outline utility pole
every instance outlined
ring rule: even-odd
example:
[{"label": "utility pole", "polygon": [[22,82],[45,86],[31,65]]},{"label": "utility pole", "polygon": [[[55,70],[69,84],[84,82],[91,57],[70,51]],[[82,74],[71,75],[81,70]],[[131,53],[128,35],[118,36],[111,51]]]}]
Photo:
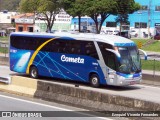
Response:
[{"label": "utility pole", "polygon": [[148,11],[148,38],[150,38],[150,30],[151,18],[151,6],[152,0],[149,0]]}]

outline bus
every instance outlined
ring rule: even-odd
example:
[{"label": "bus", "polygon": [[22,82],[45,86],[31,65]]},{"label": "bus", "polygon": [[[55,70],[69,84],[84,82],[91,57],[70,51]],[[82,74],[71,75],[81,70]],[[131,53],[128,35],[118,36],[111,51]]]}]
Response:
[{"label": "bus", "polygon": [[141,62],[140,58],[143,57],[147,58],[146,52],[142,50],[137,48],[136,44],[132,41],[126,38],[118,36],[112,35],[103,35],[87,33],[69,33],[65,32],[45,33],[29,33],[15,32],[10,34],[10,70],[15,72],[28,74],[33,78],[38,78],[39,76],[43,76],[63,79],[90,83],[94,87],[99,87],[99,85],[103,85],[124,86],[136,84],[140,83],[142,79],[142,75]]}]

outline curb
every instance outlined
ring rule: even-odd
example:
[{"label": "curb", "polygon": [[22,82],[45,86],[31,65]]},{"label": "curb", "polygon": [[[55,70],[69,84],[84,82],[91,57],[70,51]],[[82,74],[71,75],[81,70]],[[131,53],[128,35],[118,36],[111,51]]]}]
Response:
[{"label": "curb", "polygon": [[54,101],[58,101],[63,102],[77,106],[81,106],[86,107],[86,106],[92,109],[97,109],[101,111],[105,111],[108,105],[109,104],[127,107],[128,108],[132,108],[144,110],[155,111],[159,111],[160,109],[160,104],[148,101],[140,100],[122,96],[115,95],[104,93],[98,92],[94,90],[89,90],[81,88],[76,87],[72,87],[63,85],[55,84],[43,81],[38,81],[37,86],[38,84],[34,97],[40,98],[45,100]]},{"label": "curb", "polygon": [[37,81],[35,80],[33,80],[30,78],[15,76],[13,77],[11,77],[11,82],[10,84],[0,83],[0,90],[3,91],[15,94],[26,96],[34,97],[34,94],[37,88]]},{"label": "curb", "polygon": [[146,74],[145,72],[142,76],[142,82],[140,83],[153,86],[160,86],[160,75]]},{"label": "curb", "polygon": [[13,76],[11,79],[12,81],[10,85],[2,84],[0,84],[0,90],[3,91],[16,94],[32,97],[38,98],[49,101],[53,101],[79,107],[85,108],[91,110],[101,111],[102,112],[110,110],[119,111],[127,111],[135,109],[137,110],[154,111],[160,111],[160,104],[148,101],[141,100],[127,97],[109,94],[107,93],[97,92],[96,89],[89,90],[82,87],[76,87],[73,85],[68,85],[46,81],[42,81],[24,77],[18,76]]}]

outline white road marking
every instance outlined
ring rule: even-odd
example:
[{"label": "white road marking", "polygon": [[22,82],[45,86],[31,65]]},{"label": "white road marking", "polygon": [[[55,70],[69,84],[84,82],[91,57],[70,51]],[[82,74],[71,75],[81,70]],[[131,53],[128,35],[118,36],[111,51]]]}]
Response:
[{"label": "white road marking", "polygon": [[[73,110],[62,108],[54,106],[44,104],[31,101],[18,98],[10,97],[11,96],[0,95],[0,97],[11,99],[15,100],[29,103],[38,105],[47,107],[61,110],[66,111],[73,111],[74,112]],[[77,111],[74,111],[76,112],[83,115],[87,115],[93,117],[94,117],[105,120],[113,120],[113,119],[102,117],[98,117],[94,115],[82,113]],[[87,111],[87,110],[86,109],[86,111]]]}]

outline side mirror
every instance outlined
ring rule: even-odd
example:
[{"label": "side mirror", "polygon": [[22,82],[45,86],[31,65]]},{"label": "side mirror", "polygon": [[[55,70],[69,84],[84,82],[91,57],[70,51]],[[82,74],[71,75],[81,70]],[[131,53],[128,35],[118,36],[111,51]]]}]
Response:
[{"label": "side mirror", "polygon": [[142,53],[144,55],[144,59],[147,60],[147,53],[141,49],[138,49],[140,53]]},{"label": "side mirror", "polygon": [[119,62],[121,58],[121,56],[118,51],[112,50],[113,49],[108,49],[106,48],[107,51],[109,51],[113,53],[117,56],[118,60]]}]

